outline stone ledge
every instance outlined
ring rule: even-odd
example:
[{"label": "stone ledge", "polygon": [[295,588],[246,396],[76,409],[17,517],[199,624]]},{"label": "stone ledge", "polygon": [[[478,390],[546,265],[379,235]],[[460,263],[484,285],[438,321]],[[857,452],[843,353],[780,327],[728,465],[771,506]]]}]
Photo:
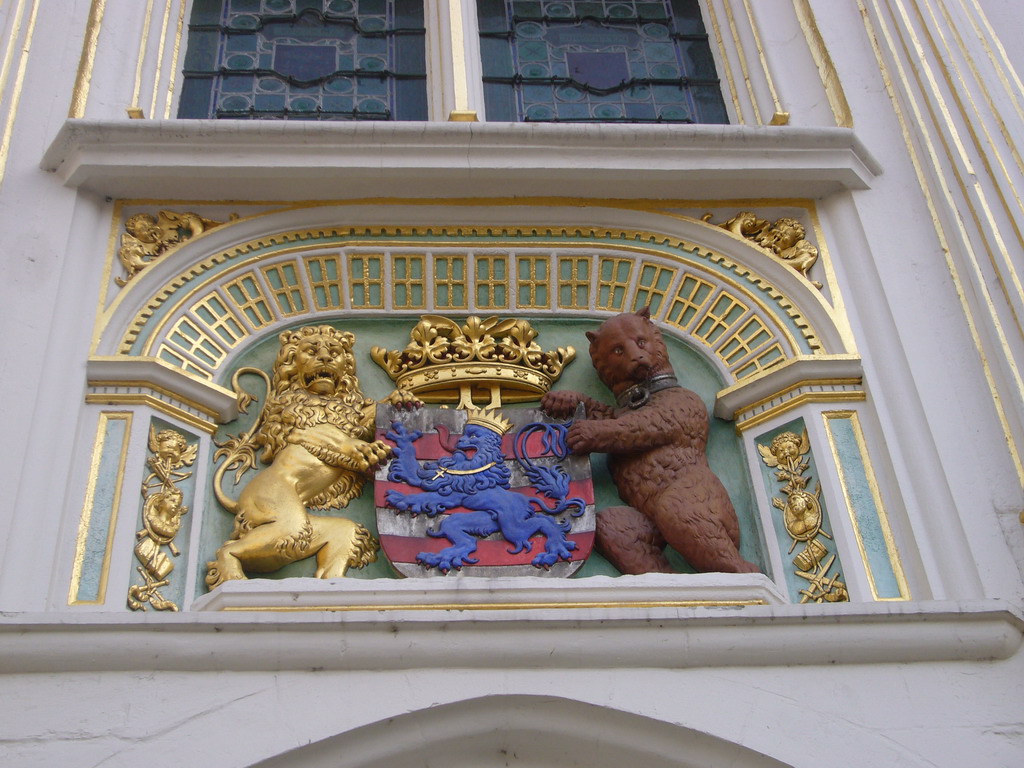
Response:
[{"label": "stone ledge", "polygon": [[0,617],[0,673],[136,670],[211,671],[352,670],[434,668],[498,669],[537,668],[639,668],[736,667],[997,660],[1011,657],[1020,649],[1024,624],[1020,611],[1000,599],[987,601],[722,607],[718,608],[592,607],[572,611],[494,610],[484,613],[455,607],[439,611],[394,610],[202,613],[166,614],[89,613],[7,614]]},{"label": "stone ledge", "polygon": [[799,356],[783,362],[720,391],[716,397],[714,416],[727,420],[736,420],[742,412],[757,403],[771,398],[782,392],[804,385],[831,384],[838,380],[862,380],[863,368],[860,357],[856,355],[829,355],[825,356]]},{"label": "stone ledge", "polygon": [[56,173],[62,183],[113,198],[194,199],[198,188],[207,200],[333,200],[369,198],[556,196],[582,198],[694,199],[817,198],[844,189],[866,189],[882,169],[850,129],[700,125],[689,126],[593,124],[569,125],[514,123],[311,123],[274,121],[156,120],[67,120],[45,154],[40,167]]},{"label": "stone ledge", "polygon": [[349,579],[328,581],[310,578],[279,580],[260,579],[229,581],[192,603],[195,611],[320,611],[351,612],[366,611],[432,614],[437,619],[454,610],[482,621],[496,612],[530,611],[530,616],[574,613],[596,609],[617,609],[624,617],[637,610],[707,607],[738,607],[748,605],[781,605],[788,602],[773,582],[762,574],[652,574],[616,577],[601,576],[576,579],[532,577],[481,578],[453,573],[447,577],[375,580]]},{"label": "stone ledge", "polygon": [[219,423],[227,423],[238,417],[238,408],[235,393],[219,385],[192,376],[161,359],[152,357],[94,356],[87,361],[87,382],[90,387],[109,385],[136,386],[147,386],[170,393],[173,397],[186,399],[190,404],[216,418]]}]

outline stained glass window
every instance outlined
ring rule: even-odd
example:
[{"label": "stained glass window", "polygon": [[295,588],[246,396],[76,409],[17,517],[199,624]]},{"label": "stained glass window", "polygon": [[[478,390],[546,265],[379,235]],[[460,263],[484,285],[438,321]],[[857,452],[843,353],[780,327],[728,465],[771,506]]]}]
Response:
[{"label": "stained glass window", "polygon": [[478,0],[487,120],[491,121],[725,123],[727,116],[698,0]]},{"label": "stained glass window", "polygon": [[426,120],[427,111],[423,0],[194,0],[184,70],[184,82],[178,117],[201,118],[343,120]]}]

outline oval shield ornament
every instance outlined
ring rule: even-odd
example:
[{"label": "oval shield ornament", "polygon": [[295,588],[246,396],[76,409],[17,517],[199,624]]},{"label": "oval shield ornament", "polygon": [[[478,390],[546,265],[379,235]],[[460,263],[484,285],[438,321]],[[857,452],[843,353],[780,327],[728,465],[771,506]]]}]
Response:
[{"label": "oval shield ornament", "polygon": [[378,532],[382,549],[397,571],[407,577],[441,576],[451,574],[487,577],[518,576],[567,577],[579,568],[592,550],[595,524],[594,495],[588,457],[568,455],[564,442],[566,425],[550,419],[537,410],[451,410],[426,407],[409,412],[380,407],[377,420],[377,436],[394,447],[394,455],[377,474],[374,491]]}]

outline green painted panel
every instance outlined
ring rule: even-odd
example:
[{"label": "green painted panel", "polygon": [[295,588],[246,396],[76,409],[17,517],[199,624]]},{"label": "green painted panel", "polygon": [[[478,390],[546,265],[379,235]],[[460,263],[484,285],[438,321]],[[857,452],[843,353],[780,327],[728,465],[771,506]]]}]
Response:
[{"label": "green painted panel", "polygon": [[108,557],[107,546],[112,527],[116,519],[116,506],[119,496],[121,478],[119,474],[123,453],[126,449],[130,420],[115,415],[104,420],[99,428],[103,429],[99,460],[89,507],[84,513],[90,517],[85,540],[77,591],[74,596],[74,602],[90,603],[101,602],[104,596],[100,593],[104,578],[104,567]]},{"label": "green painted panel", "polygon": [[[748,560],[766,567],[763,542],[756,518],[754,496],[741,445],[731,423],[712,418],[707,454],[710,466],[727,486],[740,520],[742,542],[741,553]],[[369,349],[375,345],[397,350],[407,346],[414,319],[351,318],[328,323],[354,333],[358,377],[364,394],[380,400],[395,388],[387,374],[370,360]],[[579,319],[534,318],[530,320],[539,333],[537,341],[544,350],[574,345],[580,358],[568,366],[555,389],[583,390],[608,403],[613,399],[598,379],[588,359],[585,331],[597,329],[599,321]],[[669,354],[682,384],[700,394],[709,411],[722,384],[715,369],[696,351],[675,339],[666,338]],[[213,499],[212,482],[207,491],[198,561],[198,593],[203,593],[206,562],[213,559],[214,552],[231,533],[233,518]],[[250,346],[219,379],[226,386],[236,368],[250,366],[270,370],[278,349],[277,331]],[[592,455],[592,468],[598,509],[621,504],[607,468],[605,455]],[[375,532],[375,510],[369,484],[360,498],[353,500],[341,514],[359,522]],[[596,552],[574,576],[619,575],[613,567]],[[396,577],[383,558],[363,569],[349,571],[349,578],[363,579]],[[258,407],[252,407],[249,414],[217,430],[216,441],[248,429],[258,414]],[[313,559],[291,565],[265,577],[311,576],[315,567]],[[246,385],[263,396],[263,388],[255,377],[245,377]],[[672,551],[669,559],[684,573],[692,570]],[[244,476],[240,487],[230,490],[234,498],[254,473]],[[510,407],[536,407],[536,402]]]},{"label": "green painted panel", "polygon": [[891,558],[880,513],[857,438],[852,418],[829,417],[826,422],[839,464],[845,493],[851,508],[866,561],[865,565],[874,588],[876,597],[884,599],[909,599],[901,588],[896,568]]}]

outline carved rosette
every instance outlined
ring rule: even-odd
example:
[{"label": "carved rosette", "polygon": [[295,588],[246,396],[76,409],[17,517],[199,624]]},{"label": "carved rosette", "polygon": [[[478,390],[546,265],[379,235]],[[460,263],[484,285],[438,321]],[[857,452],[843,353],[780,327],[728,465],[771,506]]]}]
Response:
[{"label": "carved rosette", "polygon": [[820,482],[813,493],[806,490],[811,478],[805,475],[810,463],[804,459],[810,449],[807,433],[805,429],[800,437],[792,432],[784,432],[776,436],[768,446],[757,445],[765,465],[776,469],[775,476],[777,481],[784,484],[780,490],[784,498],[774,497],[771,504],[782,512],[784,528],[792,540],[790,555],[799,545],[803,547],[791,562],[796,566],[795,574],[808,582],[806,588],[800,590],[801,603],[813,602],[817,603],[849,601],[849,595],[837,562],[837,555],[831,551],[826,541],[832,538],[822,527],[823,515],[820,500],[821,490]]},{"label": "carved rosette", "polygon": [[182,525],[182,518],[190,509],[182,503],[184,496],[178,485],[193,473],[180,471],[195,462],[198,444],[190,444],[184,434],[172,429],[165,429],[158,432],[151,425],[148,446],[151,455],[146,462],[150,472],[142,483],[141,491],[144,501],[142,513],[143,528],[136,535],[138,540],[133,552],[140,564],[136,569],[143,582],[129,587],[127,603],[132,610],[145,610],[147,602],[156,610],[178,611],[178,605],[162,596],[159,590],[170,583],[168,577],[175,567],[172,558],[181,554],[173,542]]}]

